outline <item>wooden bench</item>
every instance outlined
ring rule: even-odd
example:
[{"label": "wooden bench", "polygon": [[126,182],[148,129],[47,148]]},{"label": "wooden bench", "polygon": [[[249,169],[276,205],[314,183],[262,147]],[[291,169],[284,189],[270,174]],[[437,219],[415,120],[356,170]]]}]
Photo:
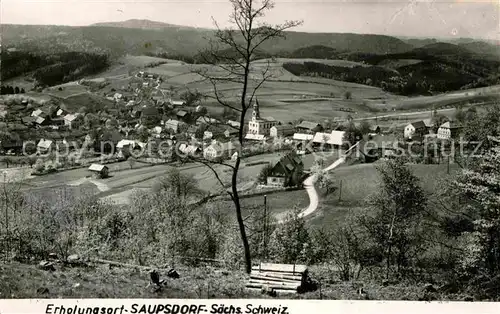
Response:
[{"label": "wooden bench", "polygon": [[296,293],[301,291],[301,288],[305,286],[308,281],[308,269],[306,265],[292,264],[284,264],[260,263],[260,264],[252,267],[250,278],[246,286],[247,289],[255,291],[271,290],[280,293]]}]

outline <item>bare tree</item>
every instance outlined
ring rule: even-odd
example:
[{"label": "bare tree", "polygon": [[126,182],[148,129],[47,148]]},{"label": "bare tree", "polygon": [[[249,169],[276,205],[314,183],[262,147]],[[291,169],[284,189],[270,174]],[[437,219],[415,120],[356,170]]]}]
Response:
[{"label": "bare tree", "polygon": [[[235,161],[230,164],[219,161],[215,163],[231,168],[231,189],[227,191],[234,205],[243,246],[247,273],[251,273],[251,255],[245,227],[245,223],[241,210],[240,199],[238,193],[238,174],[242,156],[241,152],[243,147],[245,120],[246,113],[251,107],[257,91],[268,80],[272,77],[270,60],[258,74],[252,66],[252,62],[257,59],[257,54],[264,43],[272,39],[284,37],[284,31],[301,24],[301,21],[288,21],[279,25],[269,25],[261,21],[266,12],[274,8],[274,2],[270,0],[230,0],[232,7],[232,12],[230,16],[230,21],[233,26],[222,30],[215,20],[214,23],[217,29],[206,50],[201,53],[205,63],[213,66],[194,71],[213,86],[213,94],[205,96],[212,99],[225,108],[228,108],[238,113],[240,123],[239,127],[233,127],[238,130],[237,138],[239,151]],[[241,86],[241,93],[233,100],[224,94],[220,86],[224,84],[237,84]],[[217,171],[213,166],[214,162],[203,160],[201,162],[210,168],[222,186],[225,185]]]}]

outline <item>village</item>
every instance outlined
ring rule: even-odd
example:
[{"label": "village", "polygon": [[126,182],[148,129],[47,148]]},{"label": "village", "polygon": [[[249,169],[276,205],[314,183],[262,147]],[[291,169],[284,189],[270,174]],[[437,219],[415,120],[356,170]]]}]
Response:
[{"label": "village", "polygon": [[[22,140],[17,133],[0,141],[0,151],[4,156],[1,160],[8,166],[28,164],[32,167],[38,162],[32,174],[44,174],[67,168],[88,166],[91,173],[95,169],[104,169],[103,164],[134,158],[147,159],[156,163],[166,163],[189,157],[193,161],[200,158],[207,161],[222,160],[235,160],[237,154],[252,155],[285,150],[300,156],[320,150],[326,151],[345,149],[362,140],[357,157],[366,162],[373,162],[382,157],[386,158],[409,143],[424,145],[438,141],[446,143],[459,137],[462,127],[459,123],[445,119],[440,121],[438,126],[432,118],[412,122],[403,128],[384,125],[372,125],[366,122],[353,122],[351,117],[328,125],[312,121],[283,122],[271,117],[262,116],[258,98],[252,99],[251,118],[246,121],[243,130],[243,150],[239,147],[238,140],[240,123],[228,115],[210,115],[200,96],[188,91],[180,97],[172,91],[161,88],[162,76],[138,70],[126,89],[120,90],[113,89],[105,95],[106,107],[98,112],[71,111],[66,108],[63,101],[52,100],[40,104],[23,95],[5,118],[5,122],[20,125],[20,129],[36,130]],[[288,181],[272,177],[268,184],[275,185]],[[93,84],[82,80],[78,84]],[[56,134],[58,138],[50,137],[50,134]]]}]

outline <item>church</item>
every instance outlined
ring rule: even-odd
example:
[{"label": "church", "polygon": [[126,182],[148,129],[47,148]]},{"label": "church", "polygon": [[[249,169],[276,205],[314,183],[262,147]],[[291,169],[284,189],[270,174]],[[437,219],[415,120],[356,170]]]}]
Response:
[{"label": "church", "polygon": [[270,133],[270,129],[274,126],[278,125],[280,123],[271,117],[260,117],[259,104],[257,98],[253,106],[252,118],[249,122],[248,129],[248,134],[257,135],[261,135],[268,136]]}]

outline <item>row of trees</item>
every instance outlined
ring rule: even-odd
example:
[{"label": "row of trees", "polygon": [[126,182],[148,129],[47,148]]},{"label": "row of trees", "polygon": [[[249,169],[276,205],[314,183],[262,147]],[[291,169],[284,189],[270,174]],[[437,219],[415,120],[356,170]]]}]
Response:
[{"label": "row of trees", "polygon": [[471,84],[477,80],[477,76],[464,72],[460,69],[451,65],[437,61],[425,61],[417,64],[399,67],[397,72],[391,70],[380,66],[362,66],[348,67],[334,66],[315,62],[293,63],[286,63],[282,65],[286,70],[298,76],[304,76],[321,77],[375,86],[380,87],[387,91],[402,95],[417,95],[421,94],[426,95],[435,92],[443,92],[460,89],[468,84]]},{"label": "row of trees", "polygon": [[0,94],[2,95],[15,94],[24,94],[25,92],[24,88],[19,88],[18,86],[12,87],[14,86],[6,85],[7,86],[2,85],[1,88]]}]

